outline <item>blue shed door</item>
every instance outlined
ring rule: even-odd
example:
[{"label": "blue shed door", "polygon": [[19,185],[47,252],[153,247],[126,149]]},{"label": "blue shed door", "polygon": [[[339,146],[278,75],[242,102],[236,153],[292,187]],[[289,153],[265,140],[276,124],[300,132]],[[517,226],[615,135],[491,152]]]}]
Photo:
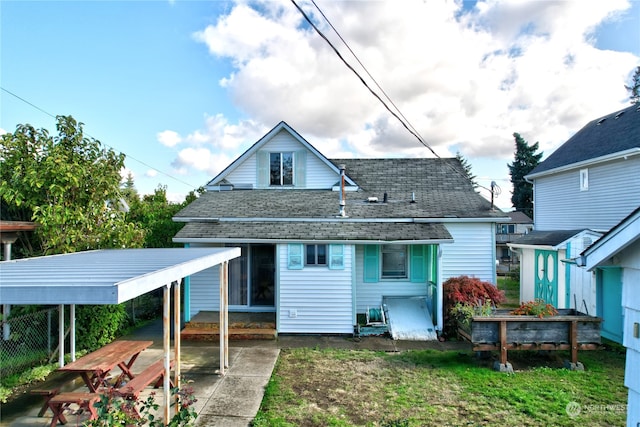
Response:
[{"label": "blue shed door", "polygon": [[623,326],[622,293],[622,268],[604,268],[602,269],[597,269],[596,278],[597,300],[597,315],[603,319],[601,326],[601,335],[606,338],[622,344],[623,337]]},{"label": "blue shed door", "polygon": [[537,299],[542,299],[556,307],[558,306],[558,280],[557,255],[557,251],[541,250],[535,250],[535,288],[534,297]]}]

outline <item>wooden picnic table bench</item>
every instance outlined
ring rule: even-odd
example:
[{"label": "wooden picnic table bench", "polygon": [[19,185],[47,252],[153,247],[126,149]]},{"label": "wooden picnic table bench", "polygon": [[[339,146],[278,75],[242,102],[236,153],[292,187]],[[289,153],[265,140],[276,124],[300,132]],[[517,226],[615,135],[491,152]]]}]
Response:
[{"label": "wooden picnic table bench", "polygon": [[89,419],[94,419],[98,416],[94,404],[100,400],[100,395],[95,393],[79,392],[63,392],[50,397],[46,403],[48,408],[52,410],[53,416],[50,427],[55,427],[59,422],[65,425],[67,421],[64,412],[71,404],[77,404],[80,410],[84,410],[88,411],[90,415]]},{"label": "wooden picnic table bench", "polygon": [[116,388],[121,381],[128,379],[133,379],[134,375],[131,370],[133,364],[141,352],[153,344],[153,341],[135,341],[119,340],[113,342],[70,363],[58,369],[60,371],[78,373],[83,379],[90,391],[94,393],[101,387],[108,386],[106,381],[109,374],[116,366],[120,368],[121,372],[120,376],[116,379]]},{"label": "wooden picnic table bench", "polygon": [[[127,382],[121,387],[117,389],[117,392],[126,399],[133,400],[137,400],[141,392],[147,387],[151,385],[155,388],[159,388],[163,383],[165,371],[164,368],[164,359],[160,359],[155,362],[139,373],[135,374],[134,378]],[[170,360],[170,370],[174,365],[174,361]],[[140,416],[135,407],[134,406],[135,416]],[[170,386],[173,387],[173,383],[170,378]]]}]

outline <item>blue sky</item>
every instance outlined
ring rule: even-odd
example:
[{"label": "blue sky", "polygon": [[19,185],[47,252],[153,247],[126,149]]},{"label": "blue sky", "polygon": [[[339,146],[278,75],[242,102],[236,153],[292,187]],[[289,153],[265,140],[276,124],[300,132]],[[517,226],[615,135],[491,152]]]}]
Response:
[{"label": "blue sky", "polygon": [[[166,185],[173,201],[204,184],[282,119],[328,157],[432,157],[432,153],[410,136],[338,59],[325,42],[307,26],[291,2],[157,1],[1,1],[0,13],[0,129],[11,133],[19,123],[55,131],[54,115],[70,115],[85,124],[85,133],[127,156],[126,164],[140,193],[150,193],[159,185]],[[316,2],[374,77],[421,135],[440,156],[449,157],[459,151],[468,159],[481,185],[488,187],[495,180],[503,189],[497,205],[509,209],[510,188],[507,165],[513,158],[513,132],[519,132],[531,143],[538,141],[546,156],[588,121],[629,105],[624,85],[640,61],[640,1],[494,1],[477,2],[376,1],[372,2]],[[298,1],[353,66],[357,64],[310,3]]]}]

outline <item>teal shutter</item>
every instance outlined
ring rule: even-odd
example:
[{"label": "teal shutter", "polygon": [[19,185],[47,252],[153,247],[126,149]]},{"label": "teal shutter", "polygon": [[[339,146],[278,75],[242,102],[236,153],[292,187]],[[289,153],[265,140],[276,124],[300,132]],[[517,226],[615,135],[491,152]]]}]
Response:
[{"label": "teal shutter", "polygon": [[364,282],[379,282],[379,266],[378,245],[364,245],[364,276],[363,278]]},{"label": "teal shutter", "polygon": [[288,269],[295,270],[303,269],[304,264],[303,259],[304,250],[303,244],[297,244],[293,243],[288,245]]},{"label": "teal shutter", "polygon": [[338,270],[344,269],[344,245],[340,244],[330,244],[329,247],[329,269]]},{"label": "teal shutter", "polygon": [[423,283],[427,281],[426,271],[426,258],[425,249],[426,249],[424,245],[410,245],[410,281],[413,283]]},{"label": "teal shutter", "polygon": [[262,188],[269,186],[269,152],[261,150],[256,153],[257,173],[257,187]]},{"label": "teal shutter", "polygon": [[300,188],[306,188],[306,166],[307,150],[301,150],[294,153],[294,186]]}]

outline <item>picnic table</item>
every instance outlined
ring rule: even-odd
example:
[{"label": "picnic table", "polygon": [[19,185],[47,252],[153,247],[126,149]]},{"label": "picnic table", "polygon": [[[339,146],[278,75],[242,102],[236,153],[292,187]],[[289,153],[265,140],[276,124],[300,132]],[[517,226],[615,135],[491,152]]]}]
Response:
[{"label": "picnic table", "polygon": [[116,388],[124,380],[129,379],[133,379],[135,375],[131,371],[133,364],[141,352],[152,345],[154,341],[137,341],[119,340],[111,343],[68,364],[58,369],[60,371],[80,374],[91,393],[97,393],[99,388],[106,385],[107,378],[111,372],[116,367],[120,367],[121,373],[116,381]]}]

